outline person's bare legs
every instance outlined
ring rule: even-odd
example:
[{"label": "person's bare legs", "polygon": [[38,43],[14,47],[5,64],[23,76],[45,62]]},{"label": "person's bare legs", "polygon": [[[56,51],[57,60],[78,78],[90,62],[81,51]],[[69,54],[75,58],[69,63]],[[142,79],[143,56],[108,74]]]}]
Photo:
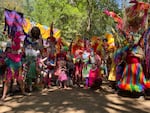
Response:
[{"label": "person's bare legs", "polygon": [[60,90],[63,86],[63,85],[62,81],[59,81],[59,88]]},{"label": "person's bare legs", "polygon": [[5,82],[4,85],[3,90],[3,94],[1,98],[1,100],[3,100],[7,97],[6,96],[10,83],[9,82]]},{"label": "person's bare legs", "polygon": [[67,89],[67,81],[65,81],[67,80],[63,81],[64,87],[64,89]]},{"label": "person's bare legs", "polygon": [[52,87],[51,86],[51,81],[52,73],[49,73],[48,78],[48,88]]},{"label": "person's bare legs", "polygon": [[21,91],[23,95],[26,95],[24,84],[24,81],[22,80],[18,80],[19,86],[20,84]]}]

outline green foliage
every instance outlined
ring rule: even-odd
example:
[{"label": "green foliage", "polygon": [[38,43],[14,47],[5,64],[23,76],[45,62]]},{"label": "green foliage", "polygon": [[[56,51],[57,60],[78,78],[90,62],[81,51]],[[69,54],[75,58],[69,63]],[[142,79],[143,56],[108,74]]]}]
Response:
[{"label": "green foliage", "polygon": [[[110,31],[110,28],[115,25],[114,21],[109,17],[106,16],[103,12],[104,9],[108,9],[117,13],[121,13],[115,0],[12,0],[5,0],[5,2],[3,2],[3,5],[11,9],[15,6],[16,2],[17,4],[16,9],[24,13],[26,18],[27,17],[31,19],[31,20],[39,23],[45,25],[50,26],[51,23],[54,22],[54,27],[60,29],[61,31],[62,37],[63,37],[69,40],[76,37],[76,34],[81,34],[82,37],[86,37],[89,38],[94,35],[95,35],[99,36],[104,34],[105,32]],[[10,3],[12,4],[10,8]],[[1,10],[0,13],[1,15]]]}]

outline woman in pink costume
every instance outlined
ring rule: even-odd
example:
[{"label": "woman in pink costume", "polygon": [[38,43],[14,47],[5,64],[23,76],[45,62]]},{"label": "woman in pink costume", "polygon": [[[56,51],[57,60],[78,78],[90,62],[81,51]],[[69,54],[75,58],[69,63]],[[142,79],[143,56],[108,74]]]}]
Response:
[{"label": "woman in pink costume", "polygon": [[3,100],[7,97],[6,96],[8,89],[8,87],[11,81],[11,80],[16,79],[20,85],[20,86],[22,93],[22,94],[26,94],[24,90],[24,86],[22,72],[21,54],[22,53],[17,52],[20,50],[20,43],[21,41],[19,37],[21,36],[21,33],[20,32],[16,32],[15,36],[12,40],[11,48],[11,52],[9,53],[7,53],[6,57],[5,62],[7,66],[7,67],[4,77],[4,82],[5,80],[4,86],[3,95],[1,99]]}]

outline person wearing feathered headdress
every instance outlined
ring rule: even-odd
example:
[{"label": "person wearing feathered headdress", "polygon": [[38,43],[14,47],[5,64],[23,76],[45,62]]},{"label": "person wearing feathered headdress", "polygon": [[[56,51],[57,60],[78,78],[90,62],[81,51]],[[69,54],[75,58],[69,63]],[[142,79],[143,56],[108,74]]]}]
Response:
[{"label": "person wearing feathered headdress", "polygon": [[[125,21],[124,30],[126,30],[125,34],[126,38],[128,41],[128,46],[125,52],[126,54],[126,65],[123,72],[121,80],[118,83],[118,87],[123,90],[133,92],[144,92],[144,91],[147,87],[147,80],[146,80],[142,65],[143,60],[145,59],[145,55],[143,50],[144,48],[143,38],[139,38],[135,35],[138,35],[136,34],[142,31],[146,21],[149,7],[150,7],[149,3],[139,2],[136,0],[131,0],[130,3],[134,4],[126,9],[125,11],[126,17],[127,19]],[[136,42],[137,41],[138,41],[138,43]],[[139,42],[138,40],[139,39]]]},{"label": "person wearing feathered headdress", "polygon": [[145,95],[148,96],[150,96],[149,93],[150,95],[149,91],[150,92],[149,88],[150,90],[150,27],[145,34],[145,38],[144,36],[145,42],[145,53],[146,57],[145,62],[145,72],[147,80],[147,85],[146,83],[147,89],[145,91]]},{"label": "person wearing feathered headdress", "polygon": [[144,60],[145,55],[144,54],[143,48],[144,46],[143,40],[141,37],[137,44],[132,44],[127,51],[126,56],[126,65],[123,72],[121,80],[118,83],[118,87],[123,90],[126,90],[132,92],[144,92],[144,91],[146,88],[146,81],[142,66],[142,62],[140,61]]},{"label": "person wearing feathered headdress", "polygon": [[12,80],[16,79],[20,85],[21,90],[24,95],[25,93],[23,80],[22,71],[22,67],[21,58],[22,56],[20,52],[19,54],[20,46],[21,48],[20,43],[21,42],[20,37],[22,34],[20,32],[16,32],[15,35],[15,36],[12,40],[11,47],[10,45],[11,50],[12,51],[6,54],[5,62],[7,66],[6,73],[4,76],[5,76],[5,80],[3,93],[2,99],[3,101],[6,97],[6,95],[8,88],[9,83],[10,85],[11,80]]},{"label": "person wearing feathered headdress", "polygon": [[54,35],[53,26],[53,21],[50,27],[50,35],[47,39],[47,43],[48,45],[51,49],[51,53],[54,54],[56,53],[56,42],[57,44],[56,39],[53,35]]}]

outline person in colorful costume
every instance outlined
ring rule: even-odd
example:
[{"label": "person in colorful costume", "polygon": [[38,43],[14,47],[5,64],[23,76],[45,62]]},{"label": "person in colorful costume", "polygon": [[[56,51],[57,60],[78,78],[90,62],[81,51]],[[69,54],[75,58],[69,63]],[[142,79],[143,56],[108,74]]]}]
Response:
[{"label": "person in colorful costume", "polygon": [[39,53],[40,55],[40,51],[42,48],[42,39],[40,37],[40,29],[37,27],[33,27],[31,30],[31,31],[27,37],[26,37],[24,41],[25,53],[25,63],[27,64],[28,70],[26,77],[27,87],[28,89],[29,87],[29,91],[32,91],[32,81],[38,77],[37,74],[38,76],[38,59],[37,57]]},{"label": "person in colorful costume", "polygon": [[88,84],[89,78],[89,73],[92,66],[91,62],[90,61],[90,56],[89,58],[90,54],[90,53],[85,50],[83,53],[82,57],[83,59],[83,67],[82,71],[83,79],[85,82],[85,88],[88,88],[89,86],[89,82]]},{"label": "person in colorful costume", "polygon": [[145,55],[144,57],[144,52],[142,48],[143,47],[143,43],[141,39],[138,44],[131,45],[128,50],[127,52],[126,59],[126,63],[127,63],[124,69],[121,80],[118,83],[118,87],[123,90],[126,90],[132,92],[143,92],[145,89],[146,81],[144,73],[142,68],[141,61],[144,59]]},{"label": "person in colorful costume", "polygon": [[67,86],[70,86],[68,87],[73,86],[73,82],[74,70],[75,67],[73,61],[73,54],[71,54],[71,51],[68,51],[66,56],[67,58],[67,69],[68,69],[67,73],[68,79]]},{"label": "person in colorful costume", "polygon": [[147,86],[146,84],[147,88],[145,91],[145,97],[146,99],[148,95],[149,98],[150,94],[150,28],[147,28],[149,29],[145,32],[144,36],[145,46],[145,57],[146,55],[145,62],[145,66],[144,64],[145,68],[145,73],[147,81]]},{"label": "person in colorful costume", "polygon": [[99,69],[95,63],[94,64],[93,62],[92,67],[89,72],[89,86],[90,88],[95,90],[100,88],[101,83],[102,85],[102,80],[99,74]]},{"label": "person in colorful costume", "polygon": [[59,85],[60,87],[58,88],[64,88],[64,84],[66,86],[67,81],[66,68],[66,55],[62,50],[61,52],[57,54],[56,61],[56,69],[54,74],[55,74],[57,81],[56,79],[56,84],[61,83]]},{"label": "person in colorful costume", "polygon": [[116,89],[116,63],[114,61],[114,51],[115,51],[114,49],[110,55],[111,61],[111,66],[109,74],[108,79],[112,88],[115,89]]},{"label": "person in colorful costume", "polygon": [[22,56],[20,52],[19,54],[20,46],[21,48],[20,43],[21,41],[19,37],[21,36],[21,32],[17,32],[16,31],[15,36],[12,40],[11,48],[11,52],[10,52],[6,54],[5,62],[7,66],[7,68],[5,72],[4,79],[4,86],[3,95],[1,99],[3,100],[7,97],[6,96],[8,90],[8,86],[9,86],[11,81],[15,79],[17,80],[20,85],[21,90],[23,95],[25,95],[26,94],[24,89],[24,85],[22,73],[22,65],[21,58]]},{"label": "person in colorful costume", "polygon": [[4,51],[0,49],[0,83],[2,83],[4,73],[5,73],[6,67],[5,60],[4,62],[5,56],[5,52],[2,52]]},{"label": "person in colorful costume", "polygon": [[146,66],[146,76],[149,80],[150,78],[150,27],[145,34],[147,36],[144,36],[145,40],[144,39],[145,43],[145,50],[146,58],[145,62]]}]

